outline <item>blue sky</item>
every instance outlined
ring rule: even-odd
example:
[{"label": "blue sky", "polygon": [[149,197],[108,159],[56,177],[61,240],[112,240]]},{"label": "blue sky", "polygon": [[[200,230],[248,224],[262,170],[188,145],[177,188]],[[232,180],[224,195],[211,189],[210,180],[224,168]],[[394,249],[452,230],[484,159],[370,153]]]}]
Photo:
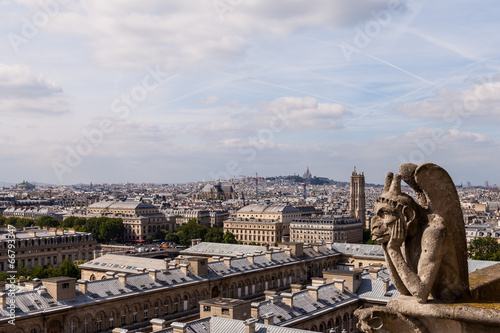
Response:
[{"label": "blue sky", "polygon": [[181,182],[222,178],[258,173],[264,176],[302,173],[308,165],[313,174],[346,181],[354,165],[366,174],[367,182],[382,183],[387,171],[395,171],[401,162],[434,162],[446,168],[457,183],[464,182],[498,184],[500,99],[500,7],[496,1],[410,1],[364,0],[269,1],[261,0],[123,1],[74,0],[14,1],[0,0],[0,144],[0,181],[15,182],[25,179],[58,184],[89,182]]}]

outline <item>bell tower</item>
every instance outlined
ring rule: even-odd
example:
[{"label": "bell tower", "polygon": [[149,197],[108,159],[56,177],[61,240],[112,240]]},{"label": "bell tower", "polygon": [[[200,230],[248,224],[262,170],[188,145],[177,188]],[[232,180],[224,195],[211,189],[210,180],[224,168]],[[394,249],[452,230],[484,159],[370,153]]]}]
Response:
[{"label": "bell tower", "polygon": [[350,216],[360,219],[366,229],[371,227],[366,224],[366,220],[365,199],[365,180],[364,173],[362,172],[358,174],[356,171],[356,167],[354,167],[354,171],[352,173],[350,183]]}]

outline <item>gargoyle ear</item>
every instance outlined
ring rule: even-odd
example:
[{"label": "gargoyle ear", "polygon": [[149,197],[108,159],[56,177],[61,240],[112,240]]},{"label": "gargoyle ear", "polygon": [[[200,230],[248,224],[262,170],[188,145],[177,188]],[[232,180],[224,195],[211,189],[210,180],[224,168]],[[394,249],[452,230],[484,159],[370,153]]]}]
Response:
[{"label": "gargoyle ear", "polygon": [[414,210],[408,206],[404,206],[402,210],[403,215],[405,216],[405,220],[407,223],[411,223],[415,218],[415,214],[416,215]]}]

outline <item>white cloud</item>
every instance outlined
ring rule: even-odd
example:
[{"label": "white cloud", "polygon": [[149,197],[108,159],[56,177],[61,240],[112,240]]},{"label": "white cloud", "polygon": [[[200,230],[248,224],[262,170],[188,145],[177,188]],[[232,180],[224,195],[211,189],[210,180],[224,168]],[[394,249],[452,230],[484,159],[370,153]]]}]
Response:
[{"label": "white cloud", "polygon": [[20,114],[27,114],[58,115],[68,112],[68,106],[62,88],[56,83],[35,72],[28,67],[20,66],[11,66],[0,63],[0,112],[11,115]]},{"label": "white cloud", "polygon": [[209,105],[216,104],[219,100],[220,99],[216,96],[209,96],[204,99],[197,101],[198,104]]},{"label": "white cloud", "polygon": [[477,83],[470,87],[463,90],[443,88],[435,92],[436,96],[411,103],[407,103],[396,108],[396,111],[411,117],[417,118],[436,119],[451,122],[455,122],[458,118],[467,119],[467,121],[485,119],[487,122],[500,119],[500,82],[493,79],[483,79],[481,83]]},{"label": "white cloud", "polygon": [[285,130],[328,130],[342,127],[342,118],[350,113],[346,108],[339,104],[331,103],[321,103],[316,98],[308,97],[282,97],[270,102],[262,102],[262,112],[258,114],[255,121],[262,126],[281,128]]},{"label": "white cloud", "polygon": [[[130,0],[87,0],[81,2],[81,8],[62,13],[55,18],[53,28],[61,33],[84,34],[93,50],[95,59],[103,66],[109,68],[141,68],[147,65],[158,64],[167,69],[180,69],[212,66],[214,62],[224,62],[242,57],[251,45],[251,38],[255,36],[274,37],[281,37],[302,29],[317,27],[331,28],[355,24],[371,17],[371,11],[387,8],[389,0],[364,0],[360,1],[322,0],[311,2],[292,0],[285,3],[263,0],[232,2],[199,0],[185,1],[150,1],[143,3]],[[218,10],[218,2],[227,4],[225,11]]]}]

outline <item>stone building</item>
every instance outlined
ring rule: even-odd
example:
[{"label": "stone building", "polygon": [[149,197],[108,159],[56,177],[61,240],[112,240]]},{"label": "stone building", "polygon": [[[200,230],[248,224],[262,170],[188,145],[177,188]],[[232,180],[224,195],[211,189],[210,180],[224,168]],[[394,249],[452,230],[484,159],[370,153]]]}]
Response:
[{"label": "stone building", "polygon": [[169,232],[173,232],[175,228],[175,221],[172,219],[167,219],[164,214],[161,214],[156,206],[146,203],[138,201],[100,201],[88,206],[87,213],[92,214],[97,214],[112,218],[122,218],[125,228],[125,233],[124,237],[125,241],[136,241],[145,240],[147,236],[153,237],[159,230],[165,230]]},{"label": "stone building", "polygon": [[228,184],[222,185],[219,181],[216,185],[210,184],[206,184],[205,186],[201,187],[199,192],[193,195],[193,199],[206,200],[222,200],[237,199],[238,197],[232,185]]},{"label": "stone building", "polygon": [[356,171],[356,167],[352,173],[350,183],[350,203],[349,208],[350,212],[350,216],[360,219],[363,224],[365,228],[370,228],[370,221],[366,221],[365,195],[365,180],[364,173],[362,172],[358,174]]},{"label": "stone building", "polygon": [[350,243],[362,243],[363,239],[363,228],[364,226],[359,219],[350,217],[319,216],[321,217],[310,217],[293,220],[290,225],[290,241],[294,242],[313,243],[319,241],[341,242]]},{"label": "stone building", "polygon": [[231,231],[236,237],[236,239],[244,244],[254,243],[259,244],[273,244],[282,241],[284,236],[289,236],[290,232],[289,226],[292,220],[301,217],[301,213],[298,208],[281,203],[274,203],[269,205],[263,204],[252,204],[244,207],[239,210],[232,216],[228,220],[224,221],[224,231]]},{"label": "stone building", "polygon": [[11,269],[8,268],[8,244],[14,244],[16,265],[22,265],[29,268],[32,268],[38,265],[50,265],[54,267],[59,267],[65,258],[72,261],[81,260],[88,260],[93,258],[93,251],[95,250],[97,242],[90,233],[78,232],[72,229],[68,231],[54,228],[46,229],[31,228],[19,229],[14,232],[15,238],[15,243],[11,242],[11,233],[4,227],[0,229],[0,273],[4,273]]},{"label": "stone building", "polygon": [[[311,277],[320,276],[324,270],[333,269],[341,254],[325,246],[305,247],[301,258],[297,258],[287,249],[274,251],[237,258],[224,258],[208,263],[206,258],[186,258],[178,257],[161,270],[137,268],[137,274],[115,273],[120,267],[116,267],[114,263],[105,264],[109,271],[105,279],[91,281],[85,280],[73,281],[49,281],[35,282],[18,288],[16,295],[16,327],[8,326],[9,314],[7,293],[0,293],[0,333],[14,333],[67,332],[71,333],[109,331],[116,327],[131,328],[147,325],[152,318],[172,319],[180,315],[197,312],[200,300],[218,297],[242,298],[262,295],[265,290],[281,290],[289,288],[291,284],[304,282]],[[102,267],[101,259],[97,258],[88,264]],[[69,288],[64,295],[75,295],[69,298],[56,291]],[[56,284],[54,288],[49,288],[48,283]]]}]

